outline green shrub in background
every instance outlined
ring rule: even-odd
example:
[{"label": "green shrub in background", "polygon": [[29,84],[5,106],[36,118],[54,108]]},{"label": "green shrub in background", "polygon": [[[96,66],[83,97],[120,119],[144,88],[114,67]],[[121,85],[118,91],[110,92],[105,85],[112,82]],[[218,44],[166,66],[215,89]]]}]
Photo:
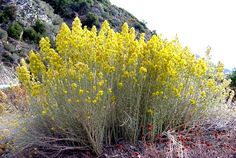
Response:
[{"label": "green shrub in background", "polygon": [[230,83],[231,87],[236,87],[236,69],[234,69],[230,75],[229,76],[230,80],[231,78],[231,85]]},{"label": "green shrub in background", "polygon": [[23,34],[23,38],[25,41],[29,41],[31,43],[37,43],[39,41],[40,37],[38,33],[31,27],[26,29],[25,29]]},{"label": "green shrub in background", "polygon": [[23,34],[23,29],[21,25],[17,22],[12,24],[9,26],[9,27],[7,31],[9,36],[15,39],[19,40],[21,37],[22,32]]},{"label": "green shrub in background", "polygon": [[88,14],[85,20],[82,22],[84,26],[87,26],[88,28],[92,28],[93,25],[98,26],[99,26],[99,21],[98,16],[93,13],[88,13]]},{"label": "green shrub in background", "polygon": [[4,13],[6,14],[10,21],[11,20],[12,21],[16,19],[17,13],[16,14],[17,9],[16,6],[10,5],[11,6],[6,6],[4,9]]},{"label": "green shrub in background", "polygon": [[52,21],[53,25],[58,25],[62,23],[63,22],[62,18],[59,17],[61,16],[55,16]]},{"label": "green shrub in background", "polygon": [[141,23],[137,23],[139,22],[135,23],[133,27],[140,32],[143,32],[141,33],[145,32],[145,30],[142,24],[141,26]]},{"label": "green shrub in background", "polygon": [[3,10],[0,10],[0,23],[6,23],[10,21],[12,21],[16,19],[16,6],[15,6],[9,5],[11,6],[7,6],[0,8],[1,9]]},{"label": "green shrub in background", "polygon": [[42,21],[38,20],[36,20],[35,25],[34,23],[33,28],[37,33],[44,34],[46,33],[46,26]]},{"label": "green shrub in background", "polygon": [[85,12],[89,9],[90,5],[88,2],[84,1],[80,3],[73,3],[75,4],[71,5],[71,9],[75,11],[76,12]]},{"label": "green shrub in background", "polygon": [[8,22],[8,17],[6,16],[7,15],[2,12],[0,12],[0,23],[4,23]]},{"label": "green shrub in background", "polygon": [[92,0],[42,0],[48,3],[54,8],[55,12],[55,13],[59,14],[63,17],[71,18],[72,15],[74,15],[74,11],[77,12],[87,12],[90,6],[94,4],[94,1]]}]

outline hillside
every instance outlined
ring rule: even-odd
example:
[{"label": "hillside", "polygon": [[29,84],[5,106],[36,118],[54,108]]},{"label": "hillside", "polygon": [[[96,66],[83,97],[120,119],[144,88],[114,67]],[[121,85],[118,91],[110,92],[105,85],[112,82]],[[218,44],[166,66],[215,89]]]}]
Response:
[{"label": "hillside", "polygon": [[87,26],[89,29],[94,24],[98,29],[104,20],[108,20],[113,29],[118,31],[124,22],[128,22],[129,26],[134,27],[137,32],[140,33],[145,32],[147,39],[153,33],[147,28],[145,24],[123,9],[113,5],[107,0],[76,0],[78,1],[70,0],[0,0],[0,61],[4,64],[11,67],[16,66],[19,62],[20,58],[26,58],[27,60],[29,50],[33,49],[37,51],[37,45],[40,38],[46,36],[50,37],[52,43],[55,43],[55,37],[60,25],[64,20],[69,26],[76,15],[81,19],[83,26]]}]

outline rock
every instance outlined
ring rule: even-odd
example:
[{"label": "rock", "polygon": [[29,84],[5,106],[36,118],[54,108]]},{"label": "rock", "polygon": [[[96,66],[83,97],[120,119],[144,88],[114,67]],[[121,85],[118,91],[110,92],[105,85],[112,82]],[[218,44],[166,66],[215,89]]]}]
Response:
[{"label": "rock", "polygon": [[1,157],[4,153],[5,154],[7,147],[7,145],[5,144],[0,144],[0,155]]},{"label": "rock", "polygon": [[5,153],[3,149],[0,149],[0,156],[4,154]]},{"label": "rock", "polygon": [[6,33],[8,32],[0,28],[0,40],[7,40],[8,34]]},{"label": "rock", "polygon": [[36,20],[39,19],[49,24],[52,24],[52,21],[48,16],[45,11],[45,8],[42,8],[47,6],[40,6],[40,2],[37,0],[15,0],[15,4],[17,8],[17,18],[16,20],[23,24],[23,25],[27,27],[33,25]]},{"label": "rock", "polygon": [[0,149],[5,150],[7,149],[7,145],[5,144],[0,144]]},{"label": "rock", "polygon": [[11,5],[16,6],[16,21],[17,21],[23,25],[25,27],[29,27],[33,25],[34,25],[35,21],[39,19],[40,20],[47,24],[47,25],[52,26],[54,25],[53,22],[57,21],[59,25],[63,20],[59,15],[54,14],[54,11],[52,7],[48,4],[47,3],[40,0],[9,0],[2,3],[5,5]]}]

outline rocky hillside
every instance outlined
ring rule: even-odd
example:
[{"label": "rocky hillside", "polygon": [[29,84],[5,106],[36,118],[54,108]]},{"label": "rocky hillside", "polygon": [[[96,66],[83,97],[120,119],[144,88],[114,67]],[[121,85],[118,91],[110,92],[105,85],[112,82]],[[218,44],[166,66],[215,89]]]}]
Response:
[{"label": "rocky hillside", "polygon": [[27,55],[30,49],[37,49],[37,44],[40,38],[44,36],[49,36],[53,40],[55,39],[55,35],[59,28],[60,23],[64,20],[60,16],[53,13],[54,11],[50,5],[45,2],[38,0],[0,0],[0,61],[4,63],[5,65],[10,66],[16,66],[19,62],[20,58],[27,58]]},{"label": "rocky hillside", "polygon": [[0,0],[0,62],[10,67],[15,66],[19,63],[20,58],[27,58],[29,50],[33,49],[37,49],[37,44],[41,37],[45,36],[49,36],[53,44],[55,40],[55,36],[59,28],[60,24],[64,21],[70,25],[75,16],[79,16],[82,22],[83,26],[86,26],[90,29],[92,25],[96,25],[100,29],[101,24],[104,20],[108,20],[111,25],[115,30],[119,30],[121,26],[124,22],[128,22],[129,26],[134,27],[138,33],[146,32],[147,38],[153,33],[149,30],[148,30],[145,24],[123,9],[115,6],[110,3],[109,0]]}]

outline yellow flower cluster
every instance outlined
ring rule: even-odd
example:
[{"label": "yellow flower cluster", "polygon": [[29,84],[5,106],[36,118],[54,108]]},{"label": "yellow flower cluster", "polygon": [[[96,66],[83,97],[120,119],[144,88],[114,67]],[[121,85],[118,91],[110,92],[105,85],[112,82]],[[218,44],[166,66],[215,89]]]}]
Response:
[{"label": "yellow flower cluster", "polygon": [[[129,28],[126,22],[119,33],[110,28],[109,24],[106,20],[98,32],[94,26],[90,31],[87,27],[82,28],[79,18],[75,18],[71,30],[64,22],[56,38],[56,49],[51,48],[49,38],[42,38],[40,42],[40,52],[31,52],[29,58],[30,62],[29,67],[22,59],[22,66],[17,69],[20,81],[29,88],[33,96],[39,95],[40,89],[48,97],[57,97],[53,99],[44,99],[62,104],[79,105],[91,105],[92,108],[95,105],[107,108],[112,105],[120,104],[128,111],[119,113],[124,114],[121,120],[128,116],[137,118],[138,114],[139,106],[147,106],[142,109],[148,109],[143,113],[148,113],[152,115],[157,114],[161,108],[171,109],[177,106],[184,106],[176,109],[186,111],[195,111],[209,105],[209,100],[216,103],[226,92],[226,88],[229,83],[224,77],[222,63],[217,66],[212,66],[206,58],[198,58],[190,52],[188,48],[183,48],[177,38],[171,41],[165,40],[159,35],[154,35],[146,42],[144,33],[136,37],[135,28]],[[44,116],[49,110],[44,110],[42,112]],[[91,119],[93,116],[90,111],[89,115]],[[167,117],[167,115],[161,116],[159,112],[161,118]],[[179,114],[183,112],[176,112],[176,110],[172,110]],[[163,119],[162,123],[168,121]],[[135,118],[136,121],[141,119]]]}]

